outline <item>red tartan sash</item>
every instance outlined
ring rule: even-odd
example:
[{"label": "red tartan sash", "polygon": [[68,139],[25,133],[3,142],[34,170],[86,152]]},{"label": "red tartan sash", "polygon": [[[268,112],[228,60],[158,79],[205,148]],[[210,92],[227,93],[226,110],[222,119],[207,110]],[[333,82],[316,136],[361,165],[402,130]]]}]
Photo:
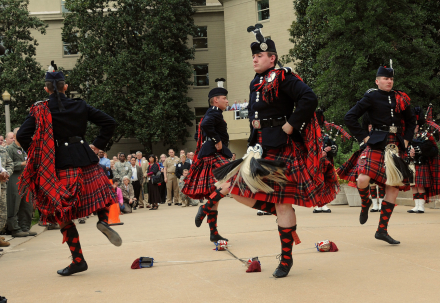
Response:
[{"label": "red tartan sash", "polygon": [[405,93],[401,91],[397,91],[396,89],[395,93],[396,101],[396,106],[395,111],[398,113],[403,112],[410,104],[410,100],[409,96]]},{"label": "red tartan sash", "polygon": [[201,124],[203,119],[202,117],[199,123],[198,130],[198,138],[196,147],[195,154],[193,158],[193,162],[197,160],[197,157],[200,150],[202,146],[203,142],[202,143],[203,138],[201,128]]},{"label": "red tartan sash", "polygon": [[32,142],[28,151],[28,162],[23,172],[19,178],[18,187],[20,196],[24,196],[29,191],[31,192],[35,203],[42,213],[46,216],[56,215],[55,217],[62,222],[67,221],[70,215],[62,211],[63,207],[63,202],[78,203],[80,200],[80,194],[83,183],[81,170],[75,182],[77,185],[73,192],[69,192],[63,184],[58,180],[55,165],[55,147],[52,122],[52,118],[47,101],[31,106],[30,114],[35,117],[36,125],[36,130]]}]

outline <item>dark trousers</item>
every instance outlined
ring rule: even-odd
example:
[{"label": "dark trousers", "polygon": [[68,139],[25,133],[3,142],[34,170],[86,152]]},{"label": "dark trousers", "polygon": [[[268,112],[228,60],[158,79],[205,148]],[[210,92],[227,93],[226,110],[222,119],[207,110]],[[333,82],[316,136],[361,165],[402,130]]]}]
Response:
[{"label": "dark trousers", "polygon": [[139,180],[135,181],[132,181],[132,185],[134,190],[134,195],[138,202],[139,200],[141,188],[141,185]]},{"label": "dark trousers", "polygon": [[7,207],[8,216],[7,221],[8,229],[12,232],[29,231],[31,224],[33,209],[32,203],[26,202],[26,197],[18,199],[10,199]]},{"label": "dark trousers", "polygon": [[[161,200],[161,202],[165,202],[166,200],[167,191],[166,187],[166,183],[164,182],[163,181],[159,187],[160,194]],[[163,176],[163,173],[162,174]]]}]

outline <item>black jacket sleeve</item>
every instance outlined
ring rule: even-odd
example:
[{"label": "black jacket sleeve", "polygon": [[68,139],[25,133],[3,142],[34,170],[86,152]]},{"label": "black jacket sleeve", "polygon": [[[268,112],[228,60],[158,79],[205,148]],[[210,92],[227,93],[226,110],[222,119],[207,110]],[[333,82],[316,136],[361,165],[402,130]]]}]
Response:
[{"label": "black jacket sleeve", "polygon": [[280,83],[280,89],[285,93],[291,98],[296,101],[296,110],[292,113],[288,119],[289,124],[293,126],[297,130],[301,130],[303,126],[307,124],[313,116],[318,103],[317,97],[311,88],[295,76],[291,74],[287,74],[285,80]]},{"label": "black jacket sleeve", "polygon": [[221,141],[221,137],[220,136],[217,132],[215,128],[215,125],[219,122],[220,122],[222,118],[222,114],[219,112],[211,112],[211,114],[209,115],[205,115],[204,119],[202,121],[201,128],[204,133],[210,138],[215,142],[213,143],[217,143]]},{"label": "black jacket sleeve", "polygon": [[88,120],[96,125],[101,127],[100,132],[93,142],[93,145],[99,149],[104,150],[107,144],[110,140],[113,135],[114,131],[116,127],[116,121],[112,117],[101,111],[87,104],[88,112]]},{"label": "black jacket sleeve", "polygon": [[17,133],[16,138],[16,139],[20,144],[25,151],[27,151],[31,144],[33,135],[34,135],[35,129],[35,117],[28,115],[28,116],[24,122],[20,127],[20,128]]},{"label": "black jacket sleeve", "polygon": [[159,167],[157,163],[154,163],[151,168],[151,172],[153,172],[153,174],[157,174],[158,170],[159,172]]},{"label": "black jacket sleeve", "polygon": [[359,101],[348,111],[344,118],[344,121],[353,136],[360,142],[362,142],[364,138],[368,137],[368,133],[367,129],[363,128],[358,121],[358,120],[368,109],[371,105],[371,101],[365,93],[363,98]]},{"label": "black jacket sleeve", "polygon": [[411,107],[412,106],[408,106],[402,113],[405,123],[405,131],[403,137],[406,141],[411,141],[414,136],[414,133],[416,125],[416,118]]}]

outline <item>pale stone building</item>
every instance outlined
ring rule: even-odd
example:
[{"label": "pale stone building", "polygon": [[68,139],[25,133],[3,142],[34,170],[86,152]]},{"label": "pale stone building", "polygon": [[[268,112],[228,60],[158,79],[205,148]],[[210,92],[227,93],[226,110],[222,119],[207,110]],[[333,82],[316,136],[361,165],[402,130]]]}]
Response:
[{"label": "pale stone building", "polygon": [[[262,30],[265,37],[271,37],[276,43],[279,56],[285,55],[292,46],[289,40],[288,30],[294,18],[293,4],[291,0],[196,0],[195,5],[196,13],[194,17],[195,24],[198,28],[198,36],[189,38],[190,46],[195,45],[195,59],[190,62],[194,68],[194,85],[189,87],[188,94],[193,100],[189,105],[196,115],[194,126],[189,129],[191,135],[185,146],[179,146],[189,151],[195,150],[196,144],[193,136],[198,122],[208,107],[207,97],[209,90],[217,86],[213,79],[220,78],[226,78],[225,87],[229,92],[230,105],[236,100],[248,99],[249,91],[249,84],[254,75],[249,46],[255,39],[254,35],[246,32],[247,27],[261,22],[264,26]],[[64,7],[64,0],[29,0],[29,7],[30,13],[44,21],[49,25],[46,36],[35,32],[33,33],[39,44],[37,48],[36,60],[46,69],[53,59],[57,65],[68,71],[74,67],[79,55],[69,53],[65,48],[61,37]],[[235,112],[225,112],[224,117],[227,122],[231,140],[231,150],[240,156],[245,152],[249,133],[249,123],[247,119],[235,120]],[[116,155],[118,151],[131,152],[144,149],[135,139],[124,138],[114,145],[108,153],[110,157]],[[166,152],[166,147],[159,143],[153,146],[153,153],[160,154]]]}]

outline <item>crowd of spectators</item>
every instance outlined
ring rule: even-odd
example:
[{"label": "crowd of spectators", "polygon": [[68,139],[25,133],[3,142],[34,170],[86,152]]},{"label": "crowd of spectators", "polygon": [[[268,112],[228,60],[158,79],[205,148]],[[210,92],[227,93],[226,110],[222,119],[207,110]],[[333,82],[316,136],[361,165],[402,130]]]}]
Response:
[{"label": "crowd of spectators", "polygon": [[[120,214],[127,214],[142,208],[147,208],[151,210],[158,210],[160,205],[166,203],[170,206],[180,206],[184,207],[196,206],[204,200],[194,200],[182,194],[181,191],[184,185],[184,181],[193,163],[194,153],[181,150],[177,156],[173,149],[168,149],[168,155],[162,154],[158,157],[153,154],[145,156],[139,151],[133,154],[120,153],[110,159],[105,151],[98,151],[99,164],[112,184],[120,207]],[[18,128],[12,132],[0,137],[0,156],[3,150],[4,152],[0,168],[0,181],[3,185],[2,191],[7,194],[1,196],[5,198],[0,205],[0,234],[11,234],[15,237],[35,236],[35,233],[30,231],[32,217],[35,212],[31,203],[27,203],[25,199],[19,196],[16,182],[6,182],[18,178],[26,165],[27,159],[26,153],[15,140],[15,134]],[[51,229],[60,228],[55,224],[44,223],[40,221],[40,225],[47,226]],[[10,244],[0,237],[0,249]],[[85,223],[87,218],[79,218],[78,223]]]}]

